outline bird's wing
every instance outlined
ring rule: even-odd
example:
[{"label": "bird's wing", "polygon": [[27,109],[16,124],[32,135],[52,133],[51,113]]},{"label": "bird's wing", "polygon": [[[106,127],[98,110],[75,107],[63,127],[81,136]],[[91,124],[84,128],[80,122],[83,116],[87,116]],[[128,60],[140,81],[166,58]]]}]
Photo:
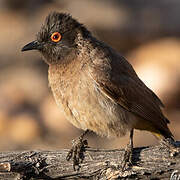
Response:
[{"label": "bird's wing", "polygon": [[95,58],[92,62],[91,66],[89,67],[89,71],[91,76],[95,82],[102,93],[120,105],[125,109],[137,115],[138,116],[151,122],[155,125],[158,125],[160,120],[163,126],[167,124],[168,120],[163,115],[160,107],[162,104],[158,97],[139,79],[131,65],[122,57],[120,55],[115,57],[117,59],[113,59],[105,58],[101,59]]}]

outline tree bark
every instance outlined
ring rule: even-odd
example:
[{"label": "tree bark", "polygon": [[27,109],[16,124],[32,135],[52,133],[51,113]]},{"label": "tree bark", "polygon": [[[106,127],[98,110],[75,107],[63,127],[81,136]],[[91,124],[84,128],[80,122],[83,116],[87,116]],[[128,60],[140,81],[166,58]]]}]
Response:
[{"label": "tree bark", "polygon": [[[88,148],[85,153],[85,158],[83,162],[79,171],[74,171],[72,165],[72,161],[66,161],[66,156],[69,150],[47,151],[40,151],[36,150],[30,151],[4,152],[0,152],[0,179],[6,180],[7,179],[24,179],[22,180],[31,179],[97,179],[116,179],[120,178],[125,179],[165,179],[178,180],[178,177],[180,177],[180,152],[173,156],[172,157],[170,152],[165,145],[160,144],[156,146],[135,148],[134,147],[133,154],[133,166],[129,168],[122,172],[121,169],[121,164],[123,157],[124,153],[124,149],[116,150],[110,150],[94,149]],[[180,141],[175,143],[180,147]]]}]

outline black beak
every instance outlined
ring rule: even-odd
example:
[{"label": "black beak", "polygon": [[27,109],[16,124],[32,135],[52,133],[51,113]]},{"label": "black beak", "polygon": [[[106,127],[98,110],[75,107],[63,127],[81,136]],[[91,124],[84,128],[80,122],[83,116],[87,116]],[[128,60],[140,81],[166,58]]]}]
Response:
[{"label": "black beak", "polygon": [[22,48],[21,51],[35,50],[40,50],[41,48],[41,44],[37,41],[33,41],[29,43]]}]

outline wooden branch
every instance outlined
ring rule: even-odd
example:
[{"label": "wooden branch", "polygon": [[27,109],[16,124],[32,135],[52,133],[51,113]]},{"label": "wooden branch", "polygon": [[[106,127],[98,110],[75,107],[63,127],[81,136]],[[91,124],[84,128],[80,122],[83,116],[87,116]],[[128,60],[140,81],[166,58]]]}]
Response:
[{"label": "wooden branch", "polygon": [[[85,153],[85,158],[81,166],[80,171],[74,171],[72,165],[72,161],[66,161],[66,157],[68,150],[50,151],[36,151],[0,152],[0,179],[24,179],[22,180],[31,179],[97,179],[115,179],[124,177],[124,179],[155,179],[168,179],[172,176],[171,180],[177,180],[179,174],[180,177],[180,153],[173,157],[171,157],[169,152],[166,147],[161,144],[157,146],[136,148],[135,148],[133,152],[133,167],[128,169],[122,173],[121,168],[121,164],[122,158],[124,154],[124,150],[103,150],[87,149]],[[176,143],[179,147],[180,141]]]}]

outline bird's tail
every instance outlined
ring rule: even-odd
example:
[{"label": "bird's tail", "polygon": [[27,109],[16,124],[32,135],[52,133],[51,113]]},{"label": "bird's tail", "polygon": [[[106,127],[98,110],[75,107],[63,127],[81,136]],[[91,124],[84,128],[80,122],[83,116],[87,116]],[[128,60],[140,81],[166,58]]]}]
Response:
[{"label": "bird's tail", "polygon": [[159,139],[169,139],[173,141],[174,143],[174,140],[175,142],[174,137],[172,133],[168,127],[167,125],[166,127],[159,129],[157,130],[159,131],[153,132],[152,131],[153,136],[154,134],[156,138],[157,137]]}]

